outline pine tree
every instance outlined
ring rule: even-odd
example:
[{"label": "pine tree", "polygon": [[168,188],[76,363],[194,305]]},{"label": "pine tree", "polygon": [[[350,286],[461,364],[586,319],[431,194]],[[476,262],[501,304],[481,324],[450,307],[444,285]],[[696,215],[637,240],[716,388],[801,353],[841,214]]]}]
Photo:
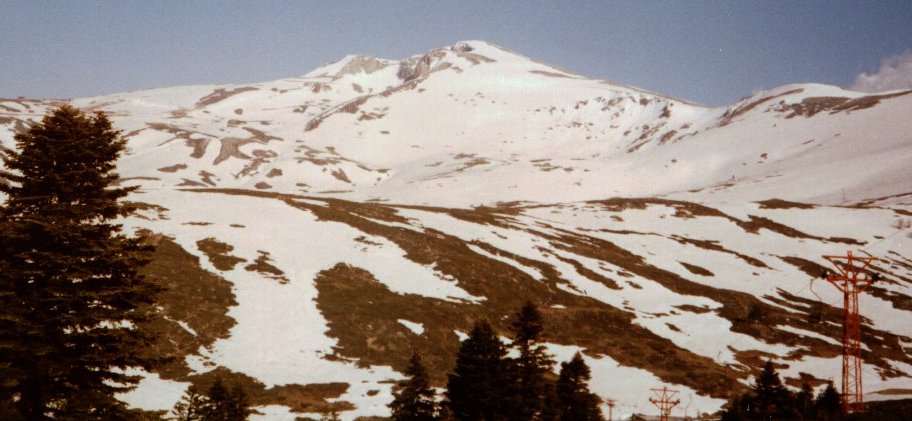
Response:
[{"label": "pine tree", "polygon": [[149,369],[156,362],[136,351],[145,347],[149,339],[135,328],[145,319],[157,289],[136,272],[148,260],[152,250],[137,239],[125,236],[113,219],[130,213],[131,209],[120,202],[132,189],[116,187],[115,162],[126,144],[103,113],[89,116],[67,104],[53,111],[38,124],[15,136],[18,151],[3,151],[3,160],[9,172],[0,173],[0,190],[7,198],[0,208],[0,380],[0,398],[7,404],[13,401],[18,416],[28,420],[57,419],[113,419],[125,417],[125,406],[113,396],[134,387],[139,378],[125,374],[123,369],[133,367]]},{"label": "pine tree", "polygon": [[180,401],[175,406],[173,411],[177,421],[197,421],[202,420],[203,413],[208,404],[208,398],[200,393],[195,385],[190,385],[185,392]]},{"label": "pine tree", "polygon": [[749,413],[750,419],[794,419],[797,415],[794,406],[794,400],[791,394],[783,384],[771,360],[767,361],[761,373],[757,378],[752,388],[753,396],[753,404]]},{"label": "pine tree", "polygon": [[389,406],[392,412],[392,419],[398,421],[432,421],[437,419],[437,405],[434,398],[435,392],[430,386],[428,374],[418,354],[414,352],[405,371],[407,379],[399,383],[400,390],[394,393],[394,399]]},{"label": "pine tree", "polygon": [[204,406],[202,413],[202,419],[206,421],[242,421],[247,419],[251,413],[249,398],[246,393],[239,385],[235,385],[229,390],[220,378],[217,378],[207,392],[208,403]]},{"label": "pine tree", "polygon": [[827,387],[818,396],[815,401],[815,406],[817,415],[817,419],[824,421],[831,421],[840,419],[842,404],[841,396],[832,383],[828,383]]},{"label": "pine tree", "polygon": [[320,421],[341,421],[338,409],[333,403],[323,409],[321,412],[321,416]]},{"label": "pine tree", "polygon": [[802,420],[810,420],[814,419],[814,397],[813,390],[808,383],[803,383],[801,390],[795,396],[795,408],[797,412]]},{"label": "pine tree", "polygon": [[539,338],[543,329],[542,317],[536,306],[532,302],[528,302],[515,314],[511,329],[513,336],[512,346],[517,349],[519,354],[517,358],[511,361],[512,377],[514,385],[512,400],[513,409],[510,413],[512,420],[541,420],[544,407],[545,391],[548,381],[545,376],[549,373],[554,362],[540,343]]},{"label": "pine tree", "polygon": [[475,324],[469,336],[462,344],[457,354],[456,365],[453,372],[449,375],[446,394],[448,399],[452,418],[461,421],[499,421],[507,418],[507,407],[504,402],[507,396],[509,383],[506,378],[505,348],[496,335],[488,322],[483,321]]},{"label": "pine tree", "polygon": [[603,417],[599,408],[600,398],[588,391],[588,382],[591,377],[590,371],[580,353],[577,353],[572,360],[561,364],[561,370],[556,385],[556,397],[561,421],[602,421]]}]

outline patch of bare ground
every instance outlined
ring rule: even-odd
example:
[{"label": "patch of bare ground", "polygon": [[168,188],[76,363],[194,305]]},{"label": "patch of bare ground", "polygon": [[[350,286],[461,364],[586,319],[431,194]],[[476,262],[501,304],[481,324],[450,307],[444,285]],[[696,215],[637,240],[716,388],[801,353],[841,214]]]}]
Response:
[{"label": "patch of bare ground", "polygon": [[277,168],[272,168],[266,175],[267,178],[271,178],[278,177],[283,175],[283,171],[281,169]]},{"label": "patch of bare ground", "polygon": [[[154,370],[166,378],[182,378],[191,372],[184,361],[185,356],[196,353],[201,347],[209,347],[218,339],[228,338],[230,329],[237,323],[228,316],[228,308],[237,304],[229,282],[217,275],[201,268],[197,257],[190,254],[171,239],[161,235],[144,232],[144,240],[156,246],[152,261],[140,272],[162,289],[155,305],[157,313],[139,328],[153,333],[155,339],[143,352],[171,360]],[[184,322],[193,332],[184,329],[177,321]]]},{"label": "patch of bare ground", "polygon": [[700,314],[708,313],[713,311],[711,308],[694,306],[695,305],[683,304],[685,305],[674,306],[681,310],[693,313]]},{"label": "patch of bare ground", "polygon": [[[152,333],[155,339],[143,352],[162,358],[162,363],[153,370],[166,379],[190,382],[205,390],[219,377],[229,384],[239,384],[250,394],[252,405],[286,405],[296,412],[317,412],[347,391],[348,383],[334,383],[301,385],[297,384],[283,385],[267,388],[263,384],[248,376],[219,367],[207,373],[194,375],[185,363],[185,356],[197,353],[201,347],[210,347],[217,339],[225,339],[236,322],[227,315],[229,307],[237,305],[231,284],[223,278],[200,267],[198,258],[188,253],[170,238],[145,232],[144,239],[156,247],[152,262],[142,269],[142,273],[162,289],[155,306],[154,315],[139,328]],[[353,409],[353,405],[347,402],[334,402],[341,411]],[[191,332],[177,322],[184,322]]]},{"label": "patch of bare ground", "polygon": [[288,278],[284,276],[284,272],[270,263],[272,260],[269,253],[265,251],[258,250],[259,255],[253,263],[245,266],[245,270],[258,272],[268,278],[276,280],[282,284],[286,284],[289,282]]},{"label": "patch of bare ground", "polygon": [[792,238],[811,239],[824,242],[834,242],[852,245],[864,245],[865,241],[859,241],[851,238],[837,237],[832,237],[826,238],[807,234],[799,230],[774,221],[767,218],[754,215],[748,215],[749,221],[742,221],[740,220],[736,223],[747,232],[757,234],[761,228]]},{"label": "patch of bare ground", "polygon": [[883,100],[898,97],[912,93],[912,90],[888,94],[876,95],[870,95],[852,99],[844,97],[812,97],[804,98],[800,103],[792,104],[779,103],[775,111],[788,112],[785,118],[792,118],[797,116],[810,117],[820,112],[827,111],[831,114],[835,114],[841,112],[847,112],[856,111],[873,107],[877,105]]},{"label": "patch of bare ground", "polygon": [[259,182],[254,185],[254,187],[257,189],[263,190],[267,189],[271,189],[272,187],[271,185],[265,182]]},{"label": "patch of bare ground", "polygon": [[761,201],[755,203],[759,204],[761,209],[812,209],[816,207],[815,205],[793,202],[780,199],[771,199],[767,200]]},{"label": "patch of bare ground", "polygon": [[794,89],[775,95],[760,98],[752,102],[737,106],[729,109],[720,117],[719,122],[720,127],[727,125],[735,118],[746,113],[761,104],[780,97],[803,92],[803,89]]},{"label": "patch of bare ground", "polygon": [[692,202],[655,198],[610,198],[610,199],[591,201],[586,202],[587,204],[598,205],[607,211],[620,212],[629,209],[643,210],[650,206],[656,205],[674,208],[676,212],[673,216],[686,219],[698,217],[719,217],[738,223],[738,219],[730,216],[719,210],[708,206]]},{"label": "patch of bare ground", "polygon": [[256,379],[239,372],[235,372],[223,367],[218,367],[206,373],[189,376],[185,379],[205,391],[218,379],[230,387],[236,385],[242,387],[248,395],[250,399],[251,406],[274,405],[288,406],[292,412],[319,412],[323,408],[333,404],[340,411],[352,410],[356,407],[349,402],[335,400],[347,391],[350,385],[341,382],[303,385],[297,384],[279,385],[268,388],[262,383]]},{"label": "patch of bare ground", "polygon": [[704,268],[697,265],[679,261],[678,263],[680,264],[690,272],[696,275],[713,277],[715,275],[710,271]]},{"label": "patch of bare ground", "polygon": [[890,389],[886,389],[875,392],[871,392],[873,393],[883,395],[905,395],[912,394],[912,389],[896,388],[892,388]]},{"label": "patch of bare ground", "polygon": [[351,184],[351,181],[343,169],[339,168],[340,169],[335,169],[331,171],[331,175],[338,180],[347,183]]},{"label": "patch of bare ground", "polygon": [[247,160],[253,158],[240,150],[240,147],[249,143],[255,142],[255,139],[243,139],[232,137],[227,137],[220,140],[221,147],[219,153],[213,162],[213,165],[217,165],[231,157]]},{"label": "patch of bare ground", "polygon": [[188,168],[186,164],[177,164],[173,165],[160,168],[158,168],[158,171],[163,172],[169,173],[173,173],[183,169],[184,169]]},{"label": "patch of bare ground", "polygon": [[[167,211],[169,210],[161,205],[136,201],[128,201],[123,204],[132,212],[132,217],[135,217],[146,220],[152,220],[153,218],[159,220],[168,220]],[[147,216],[148,213],[152,216]]]},{"label": "patch of bare ground", "polygon": [[181,179],[181,183],[177,184],[177,186],[182,187],[209,187],[209,186],[203,183],[197,181],[191,180],[184,178]]},{"label": "patch of bare ground", "polygon": [[229,253],[234,250],[233,246],[219,241],[214,238],[210,237],[198,241],[196,243],[199,250],[205,254],[216,269],[223,271],[230,271],[238,264],[246,261],[245,259],[230,255]]},{"label": "patch of bare ground", "polygon": [[719,244],[718,241],[712,240],[701,240],[693,239],[676,235],[673,235],[669,238],[682,244],[695,246],[703,249],[721,252],[733,255],[751,265],[760,268],[768,268],[768,266],[761,260],[726,248]]},{"label": "patch of bare ground", "polygon": [[549,77],[560,78],[574,78],[566,74],[554,72],[539,70],[532,70],[528,72],[531,73]]},{"label": "patch of bare ground", "polygon": [[[881,201],[908,196],[912,196],[912,192],[906,192],[897,194],[872,198],[861,201],[854,204],[855,207],[867,207]],[[893,209],[898,213],[905,214],[908,216],[912,216],[912,213],[899,209]]]},{"label": "patch of bare ground", "polygon": [[202,108],[222,101],[230,97],[244,92],[257,90],[257,88],[248,86],[246,87],[241,87],[234,89],[217,88],[211,93],[199,99],[195,105],[196,108]]}]

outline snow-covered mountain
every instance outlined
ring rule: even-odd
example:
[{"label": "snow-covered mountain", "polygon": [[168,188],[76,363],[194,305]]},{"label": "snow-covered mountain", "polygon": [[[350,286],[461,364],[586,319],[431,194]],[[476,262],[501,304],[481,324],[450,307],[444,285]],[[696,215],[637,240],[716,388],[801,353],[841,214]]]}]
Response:
[{"label": "snow-covered mountain", "polygon": [[[78,108],[106,111],[130,142],[119,166],[123,182],[142,186],[132,198],[141,212],[124,222],[160,244],[149,272],[169,288],[159,306],[165,318],[152,326],[165,338],[152,351],[178,356],[177,362],[152,375],[125,400],[146,408],[170,408],[190,382],[205,382],[220,374],[248,384],[266,419],[293,419],[336,401],[346,419],[385,414],[391,386],[414,348],[424,353],[438,383],[449,369],[461,336],[481,316],[505,329],[510,314],[529,298],[544,309],[551,352],[564,361],[581,349],[593,370],[592,390],[617,402],[621,413],[651,412],[646,391],[666,383],[681,390],[687,411],[714,411],[767,359],[774,359],[792,385],[840,379],[841,295],[824,281],[812,282],[824,269],[822,255],[864,251],[881,258],[885,278],[863,297],[866,390],[912,393],[912,241],[908,225],[912,212],[912,91],[863,94],[823,85],[791,85],[755,94],[729,107],[712,108],[607,81],[590,79],[481,41],[469,41],[399,61],[352,55],[298,77],[248,85],[213,85],[155,89],[72,100]],[[0,98],[0,143],[13,149],[12,133],[41,117],[56,101]]]}]

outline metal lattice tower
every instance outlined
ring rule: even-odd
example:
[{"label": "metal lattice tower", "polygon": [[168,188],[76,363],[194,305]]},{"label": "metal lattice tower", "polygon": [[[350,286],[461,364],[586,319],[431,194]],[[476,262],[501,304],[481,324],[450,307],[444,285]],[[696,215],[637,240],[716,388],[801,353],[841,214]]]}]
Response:
[{"label": "metal lattice tower", "polygon": [[653,394],[653,398],[649,398],[649,401],[659,408],[660,412],[660,421],[668,421],[672,409],[680,403],[680,399],[675,399],[675,397],[679,392],[676,390],[668,389],[666,385],[659,389],[650,389]]},{"label": "metal lattice tower", "polygon": [[864,410],[863,394],[861,344],[861,326],[859,314],[858,295],[880,278],[877,274],[871,275],[865,271],[872,263],[880,259],[871,256],[863,257],[854,256],[850,250],[845,256],[823,256],[837,268],[838,273],[827,273],[825,279],[844,293],[843,353],[842,382],[842,406],[845,413],[860,412]]}]

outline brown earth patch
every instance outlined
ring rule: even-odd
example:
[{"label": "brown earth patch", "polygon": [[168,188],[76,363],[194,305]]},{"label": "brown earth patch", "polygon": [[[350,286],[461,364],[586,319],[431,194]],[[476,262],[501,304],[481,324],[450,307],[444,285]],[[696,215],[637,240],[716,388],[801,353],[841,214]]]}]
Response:
[{"label": "brown earth patch", "polygon": [[[143,352],[170,359],[168,363],[155,369],[163,378],[176,379],[181,378],[191,372],[184,361],[185,356],[196,353],[202,347],[210,347],[216,340],[228,338],[230,329],[237,323],[228,315],[228,308],[237,305],[231,283],[219,276],[201,268],[197,257],[187,252],[170,238],[145,232],[146,241],[156,245],[151,263],[140,272],[162,289],[156,301],[157,315],[139,327],[154,334],[155,339]],[[194,331],[189,333],[175,321],[182,321]]]},{"label": "brown earth patch", "polygon": [[162,172],[171,173],[178,172],[176,171],[188,168],[186,164],[177,164],[169,166],[166,167],[158,168],[158,171]]},{"label": "brown earth patch", "polygon": [[150,203],[135,201],[127,201],[123,203],[132,214],[133,217],[148,220],[153,219],[142,214],[145,213],[154,213],[154,218],[158,220],[168,220],[167,213],[168,209],[159,205]]},{"label": "brown earth patch", "polygon": [[755,203],[759,204],[761,209],[812,209],[816,207],[815,205],[793,202],[780,199],[771,199],[767,200],[761,201]]},{"label": "brown earth patch", "polygon": [[185,178],[181,178],[182,182],[178,184],[177,185],[177,186],[182,187],[209,187],[209,186],[203,183],[197,181],[191,180]]},{"label": "brown earth patch", "polygon": [[720,118],[719,126],[721,127],[729,124],[735,118],[746,113],[761,104],[776,98],[784,96],[803,92],[803,89],[793,89],[795,90],[790,90],[777,95],[767,96],[746,104],[733,108],[728,109]]},{"label": "brown earth patch", "polygon": [[258,250],[259,255],[253,263],[245,266],[245,270],[258,272],[268,278],[276,280],[282,284],[286,284],[290,281],[284,276],[284,272],[270,263],[272,260],[269,253],[265,251]]},{"label": "brown earth patch", "polygon": [[233,270],[236,265],[246,261],[245,259],[230,255],[229,253],[234,250],[233,246],[219,241],[214,238],[210,237],[198,241],[196,243],[199,250],[205,254],[213,265],[219,270],[224,271],[228,271]]},{"label": "brown earth patch", "polygon": [[674,240],[682,244],[693,245],[702,249],[716,251],[730,254],[740,259],[753,266],[761,268],[768,268],[768,265],[761,260],[750,256],[745,255],[735,251],[727,249],[714,240],[700,240],[683,237],[676,235],[671,235],[670,239]]},{"label": "brown earth patch", "polygon": [[254,378],[239,372],[235,372],[223,367],[218,367],[211,371],[201,374],[189,376],[185,379],[203,390],[207,390],[219,378],[228,388],[238,386],[244,389],[250,399],[251,406],[272,405],[281,405],[288,406],[292,412],[319,412],[323,408],[333,404],[340,411],[352,410],[356,407],[349,402],[341,401],[329,402],[328,399],[336,399],[347,391],[350,385],[346,383],[327,383],[302,385],[298,384],[278,385],[267,389],[264,384]]},{"label": "brown earth patch", "polygon": [[272,178],[276,177],[281,176],[283,175],[283,171],[281,169],[277,168],[272,168],[266,175],[267,178]]},{"label": "brown earth patch", "polygon": [[678,263],[680,264],[693,274],[703,276],[707,276],[711,277],[715,275],[710,271],[700,266],[679,261]]},{"label": "brown earth patch", "polygon": [[562,78],[574,78],[566,74],[554,72],[539,70],[532,70],[528,72],[531,73],[549,77]]},{"label": "brown earth patch", "polygon": [[241,87],[234,89],[217,88],[211,93],[199,99],[195,105],[196,108],[202,108],[217,103],[235,95],[245,92],[258,90],[257,88],[248,86],[246,87]]}]

